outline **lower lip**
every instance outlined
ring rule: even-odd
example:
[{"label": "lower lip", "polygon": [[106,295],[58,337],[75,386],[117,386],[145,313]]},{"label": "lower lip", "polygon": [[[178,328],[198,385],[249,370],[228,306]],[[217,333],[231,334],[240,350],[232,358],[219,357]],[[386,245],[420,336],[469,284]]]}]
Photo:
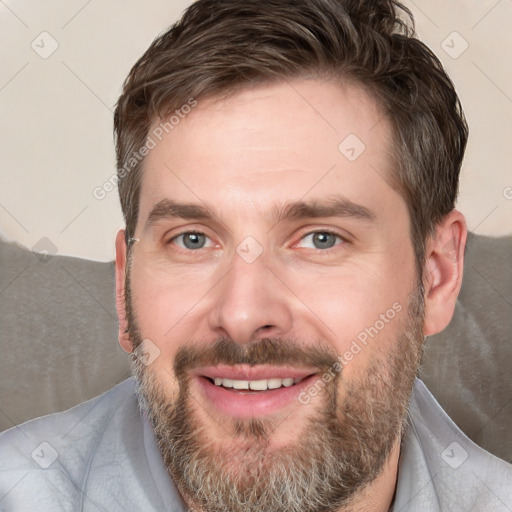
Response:
[{"label": "lower lip", "polygon": [[260,417],[274,413],[293,403],[300,405],[299,395],[313,385],[314,381],[320,377],[317,375],[311,375],[303,380],[299,383],[289,387],[282,387],[277,389],[264,391],[231,391],[221,386],[217,386],[204,377],[196,377],[199,386],[208,401],[213,404],[216,409],[227,415],[240,418]]}]

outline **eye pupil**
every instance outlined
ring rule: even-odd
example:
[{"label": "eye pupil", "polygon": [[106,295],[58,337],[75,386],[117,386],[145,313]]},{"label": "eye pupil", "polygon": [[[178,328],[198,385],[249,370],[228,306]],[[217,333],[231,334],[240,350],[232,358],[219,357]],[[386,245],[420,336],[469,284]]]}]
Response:
[{"label": "eye pupil", "polygon": [[183,242],[185,246],[189,249],[195,249],[203,247],[205,243],[205,235],[199,233],[195,233],[191,232],[193,233],[188,233],[183,236]]},{"label": "eye pupil", "polygon": [[313,235],[313,241],[316,247],[320,249],[330,248],[334,246],[336,241],[336,237],[332,233],[324,232],[318,232]]}]

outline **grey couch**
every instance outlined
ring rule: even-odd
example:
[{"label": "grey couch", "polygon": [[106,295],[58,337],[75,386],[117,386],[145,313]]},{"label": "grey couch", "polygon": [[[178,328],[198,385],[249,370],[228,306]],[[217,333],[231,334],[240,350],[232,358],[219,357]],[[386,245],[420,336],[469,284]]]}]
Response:
[{"label": "grey couch", "polygon": [[[129,376],[129,356],[122,351],[117,342],[117,327],[114,303],[114,263],[99,263],[66,256],[37,254],[13,244],[0,241],[0,429],[5,429],[40,415],[63,410],[99,394]],[[452,322],[444,332],[429,339],[422,368],[422,378],[449,415],[471,439],[495,455],[512,462],[512,300],[512,237],[494,238],[472,235],[467,246],[463,286]]]}]

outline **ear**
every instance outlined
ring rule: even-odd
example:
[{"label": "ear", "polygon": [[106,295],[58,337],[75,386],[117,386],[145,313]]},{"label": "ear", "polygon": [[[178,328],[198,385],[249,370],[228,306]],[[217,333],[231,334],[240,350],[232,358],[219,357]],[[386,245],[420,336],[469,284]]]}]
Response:
[{"label": "ear", "polygon": [[443,330],[450,322],[454,312],[456,302],[462,282],[464,257],[464,252],[467,236],[467,228],[464,216],[458,210],[452,210],[436,228],[435,237],[427,239],[426,248],[425,289],[425,311],[424,336],[433,335]]},{"label": "ear", "polygon": [[119,324],[118,340],[123,350],[128,353],[132,353],[133,349],[127,330],[128,328],[128,322],[126,316],[125,285],[126,259],[126,251],[125,230],[120,230],[116,237],[116,259],[115,263],[116,277],[116,306]]}]

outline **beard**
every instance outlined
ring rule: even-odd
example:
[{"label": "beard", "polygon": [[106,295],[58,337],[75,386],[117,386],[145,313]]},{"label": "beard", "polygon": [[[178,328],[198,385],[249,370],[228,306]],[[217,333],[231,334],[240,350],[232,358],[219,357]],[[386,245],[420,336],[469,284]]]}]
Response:
[{"label": "beard", "polygon": [[[146,413],[151,423],[167,470],[185,500],[194,512],[322,512],[342,510],[355,500],[360,492],[380,475],[391,451],[405,430],[407,408],[422,354],[424,309],[422,287],[410,299],[405,322],[396,321],[398,328],[394,334],[391,352],[372,359],[361,377],[345,382],[342,368],[323,389],[320,404],[308,406],[310,410],[300,437],[287,446],[276,448],[271,445],[272,433],[278,428],[285,430],[287,420],[271,418],[222,419],[222,428],[227,432],[223,443],[216,442],[211,435],[211,423],[198,414],[199,404],[191,392],[189,375],[192,369],[205,365],[266,364],[313,365],[323,374],[339,360],[333,349],[319,343],[299,346],[296,341],[277,338],[268,338],[243,346],[225,337],[208,344],[186,344],[178,350],[174,364],[174,374],[179,385],[177,396],[170,398],[152,370],[134,356],[132,360],[132,370],[137,382],[137,394],[141,410]],[[126,302],[130,337],[135,349],[143,340],[134,315],[128,274],[126,282]],[[339,396],[339,386],[343,389],[343,400]],[[379,344],[381,335],[370,343]]]}]

